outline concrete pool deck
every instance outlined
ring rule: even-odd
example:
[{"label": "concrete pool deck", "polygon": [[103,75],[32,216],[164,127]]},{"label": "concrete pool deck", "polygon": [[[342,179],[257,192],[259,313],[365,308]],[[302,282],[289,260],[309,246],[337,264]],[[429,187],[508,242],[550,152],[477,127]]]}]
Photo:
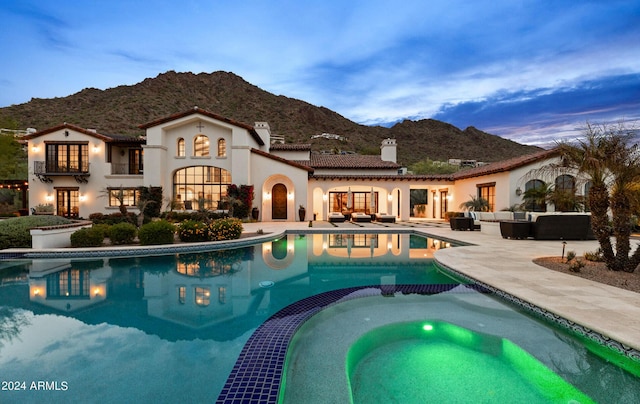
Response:
[{"label": "concrete pool deck", "polygon": [[[579,324],[636,350],[640,350],[640,294],[622,289],[550,270],[533,263],[533,258],[562,255],[562,241],[516,240],[504,239],[499,236],[484,234],[478,231],[452,231],[447,222],[423,221],[378,224],[374,223],[332,223],[316,221],[310,229],[308,222],[266,222],[248,223],[244,225],[246,232],[254,232],[260,229],[267,233],[280,233],[285,230],[296,231],[323,230],[348,231],[410,229],[422,234],[461,241],[473,245],[440,250],[435,253],[435,259],[445,267],[453,268],[466,276],[505,292],[568,320]],[[587,251],[594,251],[599,247],[596,240],[582,241],[568,241],[564,251],[575,251],[578,256]]]}]

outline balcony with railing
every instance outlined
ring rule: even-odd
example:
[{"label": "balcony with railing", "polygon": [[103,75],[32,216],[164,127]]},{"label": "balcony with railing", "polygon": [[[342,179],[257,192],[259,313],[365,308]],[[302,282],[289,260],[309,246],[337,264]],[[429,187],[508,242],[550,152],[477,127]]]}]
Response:
[{"label": "balcony with railing", "polygon": [[126,163],[111,163],[111,175],[143,175],[143,169],[137,165],[133,165]]},{"label": "balcony with railing", "polygon": [[35,161],[34,164],[34,174],[43,182],[52,182],[52,177],[69,176],[73,176],[77,182],[81,182],[85,183],[88,182],[87,177],[90,176],[89,163],[84,163],[80,165],[70,165],[58,164],[57,162]]}]

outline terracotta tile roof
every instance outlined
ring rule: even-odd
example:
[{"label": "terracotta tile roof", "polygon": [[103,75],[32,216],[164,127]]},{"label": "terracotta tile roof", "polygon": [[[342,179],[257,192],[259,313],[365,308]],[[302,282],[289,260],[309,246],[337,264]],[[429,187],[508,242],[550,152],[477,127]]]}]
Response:
[{"label": "terracotta tile roof", "polygon": [[310,173],[313,173],[314,169],[304,164],[300,164],[294,161],[285,159],[263,151],[259,150],[260,149],[251,148],[251,152],[282,163],[304,170]]},{"label": "terracotta tile roof", "polygon": [[506,160],[492,163],[482,166],[464,170],[457,172],[452,175],[452,180],[457,180],[481,176],[502,172],[509,171],[516,168],[552,157],[558,154],[557,149],[551,149],[549,150],[544,150],[531,154],[520,156]]},{"label": "terracotta tile roof", "polygon": [[365,175],[363,174],[359,175],[355,174],[351,175],[337,174],[315,174],[309,177],[310,179],[323,180],[358,180],[369,181],[373,180],[388,181],[410,181],[414,182],[427,181],[444,181],[453,182],[451,175],[447,174],[419,175]]},{"label": "terracotta tile roof", "polygon": [[352,169],[396,169],[401,168],[401,165],[393,162],[385,161],[381,160],[380,156],[368,155],[334,155],[312,154],[309,160],[298,160],[297,163],[309,166],[315,168]]},{"label": "terracotta tile roof", "polygon": [[197,107],[185,111],[161,118],[155,120],[138,126],[140,129],[146,129],[181,118],[194,114],[200,114],[208,117],[217,120],[248,130],[251,135],[261,147],[265,144],[261,137],[258,134],[253,126],[233,120]]},{"label": "terracotta tile roof", "polygon": [[63,123],[63,124],[32,133],[21,137],[21,139],[29,140],[64,129],[68,129],[94,137],[108,143],[114,142],[125,143],[146,143],[146,137],[138,137],[123,135],[113,135],[98,133],[97,131],[91,130],[75,125],[67,123]]},{"label": "terracotta tile roof", "polygon": [[311,144],[289,144],[275,143],[270,145],[270,150],[277,151],[310,151],[311,149]]}]

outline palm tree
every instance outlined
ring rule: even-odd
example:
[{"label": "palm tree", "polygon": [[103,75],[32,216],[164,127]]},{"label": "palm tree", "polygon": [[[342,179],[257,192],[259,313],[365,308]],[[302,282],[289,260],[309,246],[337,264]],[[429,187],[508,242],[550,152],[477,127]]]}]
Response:
[{"label": "palm tree", "polygon": [[537,207],[541,208],[546,212],[546,204],[548,196],[551,191],[551,187],[546,183],[542,183],[540,180],[540,184],[531,188],[525,190],[522,195],[523,201],[522,207],[524,210],[535,211]]},{"label": "palm tree", "polygon": [[[629,254],[631,250],[630,243],[632,207],[633,201],[637,200],[637,185],[640,181],[640,148],[631,142],[631,135],[622,127],[593,126],[588,124],[584,138],[575,144],[561,143],[557,147],[562,160],[560,166],[573,169],[585,176],[591,181],[588,198],[588,202],[591,213],[592,229],[600,245],[607,268],[612,270],[633,272],[640,262],[640,248],[636,249],[631,258]],[[608,214],[610,208],[613,220],[610,222]],[[615,240],[615,252],[611,239],[612,235]]]},{"label": "palm tree", "polygon": [[459,205],[460,209],[465,209],[469,211],[485,212],[488,211],[490,206],[488,201],[484,198],[480,197],[476,197],[470,194],[471,199]]}]

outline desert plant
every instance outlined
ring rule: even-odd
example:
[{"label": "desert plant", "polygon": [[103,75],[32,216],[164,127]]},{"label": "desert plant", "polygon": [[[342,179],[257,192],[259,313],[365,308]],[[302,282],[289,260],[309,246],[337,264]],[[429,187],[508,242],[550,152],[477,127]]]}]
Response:
[{"label": "desert plant", "polygon": [[77,231],[71,234],[70,239],[72,247],[94,247],[101,246],[104,240],[104,233],[100,229],[96,229],[92,228],[84,228]]},{"label": "desert plant", "polygon": [[582,260],[578,259],[574,260],[576,261],[571,262],[570,267],[569,265],[569,270],[576,273],[581,271],[581,270],[585,265],[585,264]]},{"label": "desert plant", "polygon": [[136,236],[137,230],[136,226],[132,224],[128,223],[119,223],[110,227],[108,231],[108,235],[112,244],[118,245],[123,244],[132,244]]},{"label": "desert plant", "polygon": [[604,260],[603,254],[601,249],[599,248],[592,252],[586,252],[583,254],[585,259],[592,262],[603,262]]},{"label": "desert plant", "polygon": [[174,242],[175,226],[171,223],[165,220],[156,220],[158,221],[153,221],[142,226],[138,231],[138,237],[141,245],[171,244]]},{"label": "desert plant", "polygon": [[566,261],[567,263],[573,260],[576,256],[576,255],[575,251],[568,251],[566,255]]},{"label": "desert plant", "polygon": [[227,218],[225,219],[219,219],[214,221],[209,224],[210,239],[214,241],[229,240],[238,239],[241,235],[243,230],[242,221],[236,218]]},{"label": "desert plant", "polygon": [[209,229],[206,223],[200,221],[192,220],[186,220],[178,225],[177,232],[179,239],[184,242],[201,242],[209,240]]}]

